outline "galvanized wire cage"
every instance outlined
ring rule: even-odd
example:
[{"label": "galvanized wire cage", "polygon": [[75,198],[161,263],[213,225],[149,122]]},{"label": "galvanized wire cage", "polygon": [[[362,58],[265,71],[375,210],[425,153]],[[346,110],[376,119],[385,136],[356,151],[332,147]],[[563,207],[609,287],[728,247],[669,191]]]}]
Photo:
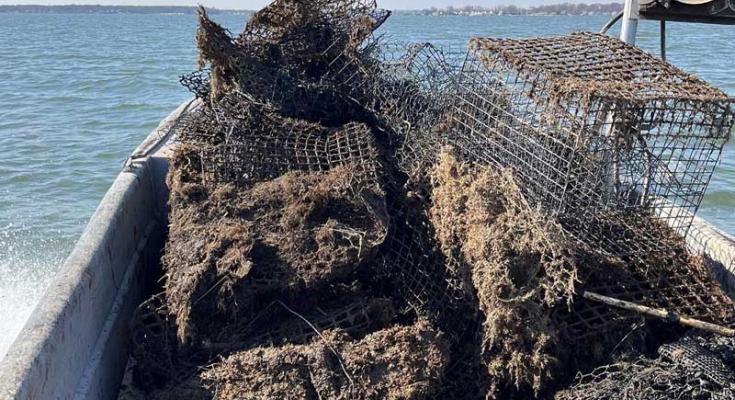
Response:
[{"label": "galvanized wire cage", "polygon": [[454,126],[450,141],[476,161],[512,168],[522,181],[530,200],[559,218],[578,239],[591,242],[616,255],[649,251],[647,247],[626,243],[629,229],[638,228],[625,222],[618,228],[604,226],[604,221],[660,220],[681,235],[686,235],[732,127],[735,110],[732,99],[716,88],[634,47],[607,36],[587,33],[559,37],[517,40],[473,39],[461,73],[453,113]]}]

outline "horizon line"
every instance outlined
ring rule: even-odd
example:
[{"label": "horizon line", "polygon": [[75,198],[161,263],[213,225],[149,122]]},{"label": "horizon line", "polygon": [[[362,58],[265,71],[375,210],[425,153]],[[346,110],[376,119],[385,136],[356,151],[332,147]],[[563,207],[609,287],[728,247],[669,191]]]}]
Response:
[{"label": "horizon line", "polygon": [[[127,7],[144,8],[167,7],[190,8],[197,8],[201,5],[154,4],[147,5],[111,4],[78,3],[58,4],[39,4],[29,3],[27,4],[0,4],[0,8],[5,7],[46,7],[50,8],[61,7]],[[534,6],[519,6],[512,4],[499,4],[491,6],[471,5],[467,5],[457,6],[449,5],[442,7],[414,8],[393,8],[388,10],[409,11],[423,11],[432,9],[445,10],[449,7],[461,9],[467,7],[478,7],[488,9],[500,7],[507,7],[514,6],[520,9],[529,9],[538,7],[564,5],[571,4],[567,1],[561,0],[558,2]],[[593,0],[589,2],[573,3],[575,5],[598,5],[623,4],[622,0],[609,0],[607,1]],[[256,9],[220,8],[212,6],[203,6],[207,10],[230,11],[247,11],[254,12],[263,8]]]}]

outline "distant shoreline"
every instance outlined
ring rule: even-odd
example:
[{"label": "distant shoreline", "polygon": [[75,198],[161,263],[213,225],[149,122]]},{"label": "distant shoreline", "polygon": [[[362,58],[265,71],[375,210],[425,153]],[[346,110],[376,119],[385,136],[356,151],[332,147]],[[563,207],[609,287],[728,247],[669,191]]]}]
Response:
[{"label": "distant shoreline", "polygon": [[607,15],[615,14],[621,12],[624,5],[620,2],[609,2],[607,3],[594,3],[590,4],[580,3],[574,4],[568,3],[564,3],[525,7],[510,5],[486,7],[478,6],[467,6],[457,7],[449,6],[445,8],[439,8],[433,7],[429,9],[419,10],[414,12],[422,15],[443,16],[453,15],[454,16],[501,16],[505,15],[518,16],[574,16]]},{"label": "distant shoreline", "polygon": [[[16,12],[17,13],[81,13],[96,14],[100,13],[107,14],[195,14],[198,7],[188,6],[126,6],[104,5],[0,5],[0,13]],[[253,13],[253,10],[220,9],[207,7],[207,11],[211,14],[230,13],[240,14],[247,13]]]},{"label": "distant shoreline", "polygon": [[[451,7],[441,9],[407,10],[394,10],[399,14],[405,14],[431,16],[550,16],[583,15],[610,15],[622,10],[622,3],[609,3],[607,4],[561,4],[522,8],[515,6],[505,6],[487,7],[471,6],[455,8]],[[114,5],[0,5],[0,13],[66,13],[109,14],[195,14],[197,7],[189,6],[136,6]],[[256,10],[220,9],[207,7],[208,12],[212,14],[226,13],[239,14],[251,14]]]}]

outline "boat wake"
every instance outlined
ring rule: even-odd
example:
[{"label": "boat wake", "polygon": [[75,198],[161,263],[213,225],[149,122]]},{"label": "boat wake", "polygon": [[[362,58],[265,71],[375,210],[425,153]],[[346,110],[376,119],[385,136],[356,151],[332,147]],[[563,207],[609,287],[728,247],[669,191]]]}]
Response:
[{"label": "boat wake", "polygon": [[62,262],[65,254],[58,242],[52,239],[35,239],[28,237],[28,231],[24,229],[16,229],[12,226],[0,228],[0,306],[0,352],[0,360],[2,359],[21,330],[32,311],[53,277],[54,273]]}]

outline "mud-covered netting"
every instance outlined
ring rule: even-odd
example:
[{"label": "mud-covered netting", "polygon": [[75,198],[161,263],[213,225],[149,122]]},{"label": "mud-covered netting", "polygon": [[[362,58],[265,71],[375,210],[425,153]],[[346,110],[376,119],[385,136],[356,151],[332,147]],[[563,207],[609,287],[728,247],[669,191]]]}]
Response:
[{"label": "mud-covered netting", "polygon": [[185,120],[178,138],[191,154],[187,161],[191,163],[186,173],[196,178],[197,183],[206,185],[229,184],[239,187],[248,187],[255,183],[276,178],[289,171],[321,172],[350,163],[355,171],[351,173],[358,180],[353,184],[358,187],[360,178],[377,180],[379,172],[378,150],[370,128],[367,124],[353,122],[332,128],[304,120],[284,117],[270,106],[257,103],[249,96],[240,92],[227,95],[214,105],[203,108]]},{"label": "mud-covered netting", "polygon": [[577,241],[559,223],[528,203],[513,171],[479,165],[459,159],[451,148],[445,148],[431,174],[432,192],[430,215],[442,251],[448,260],[447,269],[460,279],[464,289],[475,296],[481,314],[480,341],[480,358],[490,378],[489,394],[501,398],[512,395],[545,395],[569,378],[569,372],[588,369],[626,353],[641,354],[655,348],[658,342],[677,333],[677,327],[644,323],[640,315],[586,299],[581,294],[588,291],[717,323],[731,319],[735,314],[733,302],[721,289],[701,258],[692,256],[687,252],[683,239],[667,228],[651,229],[656,220],[649,220],[647,230],[630,230],[630,241],[646,235],[656,235],[662,244],[666,241],[670,254],[652,253],[641,262],[619,257],[603,257]]},{"label": "mud-covered netting", "polygon": [[431,176],[433,185],[431,217],[442,250],[446,257],[453,260],[464,288],[476,296],[483,316],[481,347],[482,359],[493,382],[489,392],[497,392],[502,384],[512,383],[518,387],[531,387],[537,394],[550,376],[555,359],[557,332],[550,319],[550,309],[557,305],[571,303],[577,272],[570,253],[572,249],[560,226],[543,217],[541,213],[528,205],[510,171],[502,171],[480,168],[474,171],[459,162],[449,149],[445,149]]},{"label": "mud-covered netting", "polygon": [[[665,256],[653,255],[642,262],[625,262],[621,259],[596,260],[586,257],[580,264],[580,279],[584,285],[584,289],[607,296],[657,308],[662,308],[684,315],[715,323],[721,323],[733,317],[733,302],[720,287],[710,268],[705,265],[703,257],[689,255],[681,238],[661,237],[660,240],[672,240],[671,248],[676,250]],[[606,305],[586,300],[574,304],[571,313],[562,312],[556,316],[561,320],[568,335],[579,339],[596,335],[600,332],[610,331],[621,324],[630,324],[632,315],[624,316]]]},{"label": "mud-covered netting", "polygon": [[447,141],[453,145],[456,156],[444,157],[432,174],[431,216],[444,256],[456,266],[477,295],[481,313],[482,359],[498,395],[544,396],[566,381],[571,371],[587,371],[622,354],[652,352],[661,342],[681,334],[673,325],[657,325],[632,312],[619,310],[583,297],[590,292],[720,324],[733,316],[733,303],[721,289],[702,259],[688,252],[684,238],[733,125],[734,102],[720,90],[636,48],[602,35],[581,33],[560,37],[516,40],[472,39],[459,77]]},{"label": "mud-covered netting", "polygon": [[376,59],[371,56],[376,44],[371,34],[391,13],[376,9],[374,1],[307,0],[303,1],[278,0],[253,15],[242,34],[234,38],[223,28],[208,18],[204,10],[200,9],[197,43],[200,53],[200,67],[209,66],[207,79],[199,79],[203,74],[199,72],[182,80],[195,93],[216,102],[228,93],[239,91],[247,93],[259,101],[270,103],[285,116],[304,118],[333,126],[351,120],[363,120],[371,118],[363,109],[371,103],[370,92],[373,76],[367,73],[375,68]]},{"label": "mud-covered netting", "polygon": [[138,388],[147,391],[164,392],[168,389],[190,387],[203,366],[208,365],[219,356],[246,349],[266,347],[289,343],[294,344],[307,343],[323,331],[338,329],[356,338],[388,326],[397,316],[392,300],[385,298],[375,298],[353,286],[336,288],[319,294],[319,298],[288,306],[280,300],[273,301],[262,307],[255,316],[238,322],[230,320],[224,323],[215,319],[211,321],[221,329],[204,340],[200,340],[195,343],[182,344],[177,337],[175,320],[166,308],[163,294],[156,295],[141,305],[134,316],[133,341],[134,378]]},{"label": "mud-covered netting", "polygon": [[[202,69],[182,78],[182,83],[201,99],[200,107],[185,117],[177,131],[177,147],[170,161],[169,235],[163,259],[162,292],[140,305],[133,319],[133,376],[138,385],[151,396],[161,398],[187,392],[205,399],[212,389],[238,397],[256,374],[269,381],[274,394],[301,390],[276,370],[244,369],[259,354],[271,354],[262,362],[277,369],[282,357],[291,358],[293,348],[308,354],[306,368],[319,364],[320,393],[328,398],[427,398],[440,390],[458,337],[452,334],[448,310],[457,310],[456,301],[443,302],[431,296],[447,293],[462,299],[462,292],[452,291],[439,253],[428,268],[409,266],[414,280],[425,279],[433,288],[420,295],[432,304],[414,301],[401,281],[395,263],[425,257],[435,246],[422,199],[407,210],[409,170],[416,171],[419,157],[409,157],[406,143],[436,131],[434,127],[447,119],[451,71],[440,50],[428,44],[411,45],[398,51],[379,47],[372,33],[389,16],[369,1],[276,1],[253,16],[240,36],[234,37],[200,10],[197,37]],[[349,375],[344,376],[324,350],[335,348]],[[415,237],[403,226],[420,225],[423,235]],[[432,152],[422,141],[416,141],[415,151]],[[222,358],[226,360],[202,374],[202,369]]]},{"label": "mud-covered netting", "polygon": [[[377,183],[367,184],[353,166],[348,164],[319,173],[289,172],[271,181],[260,182],[245,190],[238,190],[228,184],[212,189],[203,186],[179,203],[171,202],[170,233],[164,255],[165,291],[169,311],[176,316],[180,340],[185,341],[196,326],[218,329],[210,320],[220,315],[234,319],[249,315],[274,296],[294,295],[339,281],[343,281],[356,274],[384,240],[388,223],[383,192]],[[180,194],[172,192],[172,200]],[[172,191],[182,190],[173,186]]]}]

